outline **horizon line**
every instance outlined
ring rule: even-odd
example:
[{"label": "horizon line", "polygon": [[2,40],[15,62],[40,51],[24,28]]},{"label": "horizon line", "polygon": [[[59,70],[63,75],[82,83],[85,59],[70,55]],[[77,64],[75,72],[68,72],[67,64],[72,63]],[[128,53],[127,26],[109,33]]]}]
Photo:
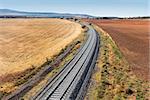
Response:
[{"label": "horizon line", "polygon": [[137,17],[150,17],[150,15],[144,15],[130,16],[116,16],[114,15],[110,16],[112,15],[108,16],[107,15],[105,16],[106,15],[102,16],[98,15],[93,15],[85,13],[80,13],[66,12],[52,11],[53,12],[49,11],[32,11],[22,10],[7,8],[0,8],[1,10],[4,9],[2,10],[6,9],[4,10],[10,10],[20,12],[33,13],[55,13],[59,14],[57,13],[62,14],[76,14],[83,15],[87,15],[95,17],[116,17],[120,18],[118,17],[123,18]]}]

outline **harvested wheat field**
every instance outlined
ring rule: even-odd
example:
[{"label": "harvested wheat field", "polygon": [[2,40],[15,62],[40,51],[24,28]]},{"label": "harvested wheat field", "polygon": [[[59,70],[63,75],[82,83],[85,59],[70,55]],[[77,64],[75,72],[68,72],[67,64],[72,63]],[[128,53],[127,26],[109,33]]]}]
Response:
[{"label": "harvested wheat field", "polygon": [[148,80],[149,78],[149,42],[150,38],[149,33],[148,27],[149,29],[149,25],[148,25],[150,21],[146,20],[86,20],[96,24],[97,25],[110,34],[113,39],[117,44],[124,55],[128,61],[134,73],[139,77],[143,79]]},{"label": "harvested wheat field", "polygon": [[0,83],[2,83],[2,81],[9,73],[9,75],[24,71],[32,66],[34,66],[38,67],[46,61],[46,58],[50,58],[56,54],[60,52],[60,50],[70,43],[71,42],[80,35],[81,31],[81,27],[79,24],[65,20],[57,19],[34,19],[30,18],[32,19],[0,19]]}]

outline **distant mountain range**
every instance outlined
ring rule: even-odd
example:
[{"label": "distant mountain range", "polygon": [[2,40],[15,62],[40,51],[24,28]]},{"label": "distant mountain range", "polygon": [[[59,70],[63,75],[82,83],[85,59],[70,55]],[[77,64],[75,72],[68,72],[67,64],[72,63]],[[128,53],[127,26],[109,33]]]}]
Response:
[{"label": "distant mountain range", "polygon": [[18,17],[16,16],[21,17],[75,17],[86,18],[90,18],[88,17],[92,18],[95,17],[90,15],[84,14],[76,14],[62,13],[57,13],[43,12],[31,12],[19,11],[8,9],[0,9],[0,16],[14,16]]},{"label": "distant mountain range", "polygon": [[0,18],[17,18],[24,17],[22,18],[26,17],[24,18],[29,17],[44,17],[48,18],[46,17],[51,18],[69,18],[73,17],[84,18],[88,18],[103,19],[150,19],[150,16],[133,17],[99,17],[86,14],[76,14],[64,13],[60,13],[44,12],[30,12],[20,11],[8,9],[0,9]]}]

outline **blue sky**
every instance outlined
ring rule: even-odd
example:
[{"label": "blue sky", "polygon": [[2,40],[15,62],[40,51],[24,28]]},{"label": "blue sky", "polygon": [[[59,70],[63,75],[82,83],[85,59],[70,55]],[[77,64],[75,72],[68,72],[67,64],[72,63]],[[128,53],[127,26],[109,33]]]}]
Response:
[{"label": "blue sky", "polygon": [[0,9],[11,9],[24,11],[49,12],[53,12],[68,13],[72,13],[87,14],[99,16],[137,16],[145,16],[150,15],[148,9],[148,1],[150,0],[0,0]]}]

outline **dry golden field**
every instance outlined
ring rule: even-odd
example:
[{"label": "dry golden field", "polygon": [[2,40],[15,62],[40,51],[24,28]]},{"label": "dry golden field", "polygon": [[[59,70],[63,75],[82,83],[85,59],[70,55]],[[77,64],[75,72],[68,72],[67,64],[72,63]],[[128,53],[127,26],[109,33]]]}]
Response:
[{"label": "dry golden field", "polygon": [[24,71],[32,66],[34,66],[38,67],[46,61],[46,58],[50,58],[56,54],[60,52],[60,50],[70,43],[71,42],[80,35],[81,31],[81,27],[79,24],[65,20],[57,19],[0,19],[0,83],[2,83],[4,78],[8,75],[13,74]]}]

